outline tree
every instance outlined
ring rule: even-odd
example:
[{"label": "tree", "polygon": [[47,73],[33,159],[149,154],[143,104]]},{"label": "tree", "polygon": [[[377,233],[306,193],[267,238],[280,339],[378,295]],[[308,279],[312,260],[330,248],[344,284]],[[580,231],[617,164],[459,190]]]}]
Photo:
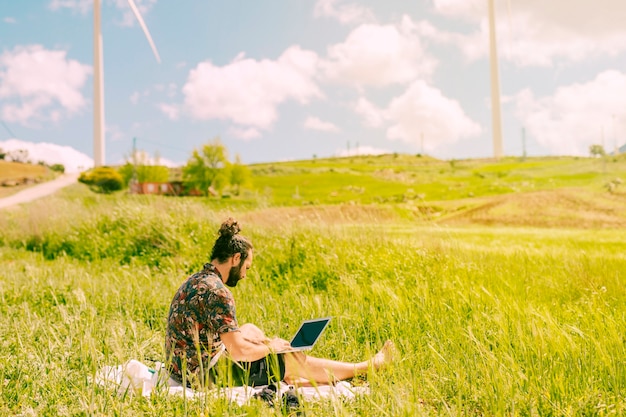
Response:
[{"label": "tree", "polygon": [[138,183],[152,182],[163,183],[169,181],[169,168],[165,166],[141,165],[136,166],[129,162],[118,169],[123,178],[124,184],[128,184],[133,178],[135,176]]},{"label": "tree", "polygon": [[203,146],[200,152],[195,148],[193,153],[187,164],[183,169],[183,181],[188,187],[197,189],[202,192],[205,196],[209,194],[210,187],[220,192],[229,181],[227,151],[225,147],[218,138],[216,138]]},{"label": "tree", "polygon": [[590,156],[595,157],[601,157],[606,155],[606,153],[602,145],[594,144],[589,147]]},{"label": "tree", "polygon": [[0,149],[0,160],[4,160],[5,159],[6,153],[1,147]]},{"label": "tree", "polygon": [[120,173],[114,168],[104,166],[102,167],[98,167],[82,173],[79,177],[78,181],[89,186],[90,189],[95,192],[107,194],[123,189],[123,179]]},{"label": "tree", "polygon": [[251,173],[248,167],[242,164],[240,156],[237,154],[235,158],[235,162],[231,165],[230,172],[230,182],[234,189],[234,194],[238,196],[240,192],[240,188],[249,182],[251,178]]},{"label": "tree", "polygon": [[156,151],[154,158],[150,158],[149,153],[139,150],[135,150],[130,156],[126,156],[126,163],[118,169],[124,180],[124,184],[128,185],[133,178],[139,183],[151,182],[162,183],[170,181],[170,171],[168,167],[159,165],[160,156]]}]

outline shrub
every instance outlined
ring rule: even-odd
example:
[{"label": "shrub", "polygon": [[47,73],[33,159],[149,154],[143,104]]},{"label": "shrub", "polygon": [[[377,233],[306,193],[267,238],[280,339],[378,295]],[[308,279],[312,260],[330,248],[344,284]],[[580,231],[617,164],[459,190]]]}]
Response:
[{"label": "shrub", "polygon": [[63,173],[65,172],[65,168],[64,165],[60,164],[54,164],[49,167],[52,171]]},{"label": "shrub", "polygon": [[100,193],[108,194],[115,191],[121,190],[123,187],[123,179],[120,173],[116,169],[109,167],[98,167],[89,171],[83,172],[79,177],[79,182],[83,183],[89,186],[92,191]]}]

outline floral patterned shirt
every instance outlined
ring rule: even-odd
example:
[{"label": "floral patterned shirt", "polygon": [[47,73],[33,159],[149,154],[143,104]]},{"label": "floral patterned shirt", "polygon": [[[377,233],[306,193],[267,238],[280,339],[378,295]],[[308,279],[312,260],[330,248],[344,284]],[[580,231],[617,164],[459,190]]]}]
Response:
[{"label": "floral patterned shirt", "polygon": [[[220,334],[239,330],[236,318],[234,299],[231,292],[222,282],[220,272],[210,263],[205,265],[203,270],[190,276],[180,287],[172,300],[168,316],[165,345],[166,360],[171,361],[170,368],[171,375],[175,380],[182,381],[183,372],[198,376],[199,371],[207,368],[210,361],[222,346]],[[200,357],[202,361],[202,368],[200,366]]]}]

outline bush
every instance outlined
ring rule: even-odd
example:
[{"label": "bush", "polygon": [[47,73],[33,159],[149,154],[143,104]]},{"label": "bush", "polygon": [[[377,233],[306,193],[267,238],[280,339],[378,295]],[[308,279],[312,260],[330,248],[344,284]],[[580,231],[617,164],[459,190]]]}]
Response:
[{"label": "bush", "polygon": [[65,168],[64,165],[60,164],[54,164],[49,167],[52,171],[63,173],[65,172]]},{"label": "bush", "polygon": [[123,187],[123,179],[120,173],[116,169],[109,167],[98,167],[89,171],[83,172],[79,177],[79,182],[83,183],[89,186],[92,191],[100,193],[108,194],[115,191],[121,190]]}]

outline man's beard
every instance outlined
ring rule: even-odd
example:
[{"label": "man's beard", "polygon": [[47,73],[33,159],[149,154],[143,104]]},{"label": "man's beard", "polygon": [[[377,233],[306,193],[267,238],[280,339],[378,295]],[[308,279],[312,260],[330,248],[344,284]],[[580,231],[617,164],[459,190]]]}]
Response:
[{"label": "man's beard", "polygon": [[227,281],[226,280],[226,285],[230,287],[235,287],[240,280],[242,279],[241,276],[241,270],[243,262],[243,259],[238,266],[234,266],[230,269]]}]

